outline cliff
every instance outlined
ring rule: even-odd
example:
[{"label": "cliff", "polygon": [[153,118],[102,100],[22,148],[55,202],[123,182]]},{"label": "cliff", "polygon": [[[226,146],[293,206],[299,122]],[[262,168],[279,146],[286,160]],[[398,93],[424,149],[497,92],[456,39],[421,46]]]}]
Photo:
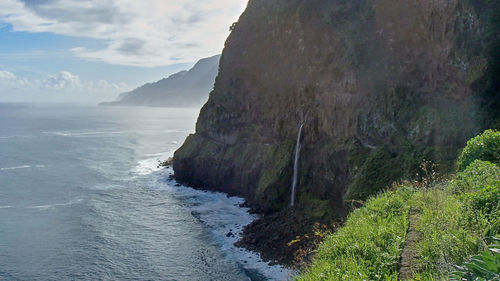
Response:
[{"label": "cliff", "polygon": [[208,95],[213,88],[214,83],[218,70],[220,55],[199,60],[189,71],[182,71],[154,83],[148,83],[130,92],[123,93],[118,97],[117,101],[103,103],[100,105],[115,105],[138,106],[169,107],[200,107],[208,100]]},{"label": "cliff", "polygon": [[227,40],[214,89],[201,111],[194,134],[188,137],[183,145],[175,154],[173,164],[176,180],[195,187],[216,190],[245,197],[256,210],[267,214],[286,209],[290,198],[294,149],[299,128],[303,122],[296,206],[312,218],[331,217],[342,212],[351,200],[363,199],[399,179],[414,177],[424,159],[436,162],[441,171],[451,170],[460,148],[464,146],[466,140],[479,131],[486,119],[498,113],[498,67],[493,63],[498,57],[498,31],[493,14],[497,9],[495,1],[479,0],[432,0],[412,1],[390,0],[250,0],[246,9]]}]

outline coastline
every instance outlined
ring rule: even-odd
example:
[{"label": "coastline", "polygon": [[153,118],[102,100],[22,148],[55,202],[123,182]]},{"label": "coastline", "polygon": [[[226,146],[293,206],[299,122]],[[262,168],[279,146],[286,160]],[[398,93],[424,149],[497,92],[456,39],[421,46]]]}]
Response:
[{"label": "coastline", "polygon": [[300,206],[292,208],[287,208],[278,212],[267,214],[247,200],[235,194],[227,193],[216,189],[193,187],[175,180],[175,176],[173,172],[169,176],[170,180],[175,181],[176,185],[204,192],[219,193],[229,197],[240,198],[242,200],[239,204],[239,208],[245,208],[255,217],[252,221],[242,227],[238,239],[234,240],[234,245],[252,252],[258,253],[260,258],[271,265],[280,265],[287,268],[300,268],[306,265],[312,257],[313,251],[321,240],[323,234],[332,230],[328,225],[336,225],[341,221],[340,217],[333,220],[326,221],[321,218],[313,218],[308,215],[307,210]]},{"label": "coastline", "polygon": [[176,197],[187,202],[185,203],[190,205],[191,214],[211,232],[216,242],[226,254],[228,259],[234,260],[252,281],[276,280],[277,281],[289,280],[294,272],[286,267],[290,264],[280,263],[273,259],[268,259],[269,253],[266,251],[262,252],[256,247],[253,248],[239,242],[248,240],[248,229],[257,222],[261,221],[261,217],[253,212],[245,203],[245,199],[227,194],[222,192],[198,189],[193,188],[179,183],[173,178],[173,169],[169,165],[157,171],[157,186],[174,192]]}]

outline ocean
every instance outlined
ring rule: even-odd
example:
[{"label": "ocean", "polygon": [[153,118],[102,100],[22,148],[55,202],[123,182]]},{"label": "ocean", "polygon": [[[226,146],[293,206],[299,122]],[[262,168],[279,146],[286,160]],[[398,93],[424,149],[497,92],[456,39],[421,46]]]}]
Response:
[{"label": "ocean", "polygon": [[196,190],[176,184],[168,177],[174,172],[169,168],[158,167],[159,162],[169,158],[189,134],[194,131],[198,110],[157,108],[24,104],[0,104],[0,280],[286,280],[290,272],[279,266],[271,266],[259,259],[259,255],[233,246],[243,226],[254,220],[255,216],[248,213],[248,209],[239,207],[243,200],[223,194]]}]

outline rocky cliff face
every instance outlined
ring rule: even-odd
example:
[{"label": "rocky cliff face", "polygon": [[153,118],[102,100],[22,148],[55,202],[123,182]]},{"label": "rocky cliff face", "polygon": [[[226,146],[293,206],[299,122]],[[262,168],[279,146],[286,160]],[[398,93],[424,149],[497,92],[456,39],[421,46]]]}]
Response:
[{"label": "rocky cliff face", "polygon": [[345,203],[355,199],[361,199],[385,187],[393,181],[414,176],[423,159],[434,160],[443,171],[449,168],[467,139],[479,130],[483,104],[485,93],[492,81],[491,54],[495,49],[487,31],[494,1],[466,0],[428,0],[416,1],[382,0],[250,0],[247,8],[227,40],[214,90],[200,113],[195,134],[188,137],[185,143],[175,154],[173,166],[177,180],[196,187],[217,190],[244,197],[262,212],[274,212],[285,208],[290,198],[294,148],[300,123],[304,123],[297,200],[297,205],[313,217],[325,217],[344,209]]}]

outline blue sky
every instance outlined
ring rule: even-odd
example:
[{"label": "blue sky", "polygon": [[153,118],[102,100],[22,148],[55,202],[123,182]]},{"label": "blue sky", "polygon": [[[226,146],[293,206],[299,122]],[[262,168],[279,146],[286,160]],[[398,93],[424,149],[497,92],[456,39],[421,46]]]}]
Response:
[{"label": "blue sky", "polygon": [[220,53],[225,40],[229,33],[228,29],[231,24],[236,21],[246,5],[246,0],[42,0],[0,0],[0,102],[98,102],[113,99],[121,92],[130,90],[147,82],[152,82],[184,69],[188,69],[199,59]]}]

